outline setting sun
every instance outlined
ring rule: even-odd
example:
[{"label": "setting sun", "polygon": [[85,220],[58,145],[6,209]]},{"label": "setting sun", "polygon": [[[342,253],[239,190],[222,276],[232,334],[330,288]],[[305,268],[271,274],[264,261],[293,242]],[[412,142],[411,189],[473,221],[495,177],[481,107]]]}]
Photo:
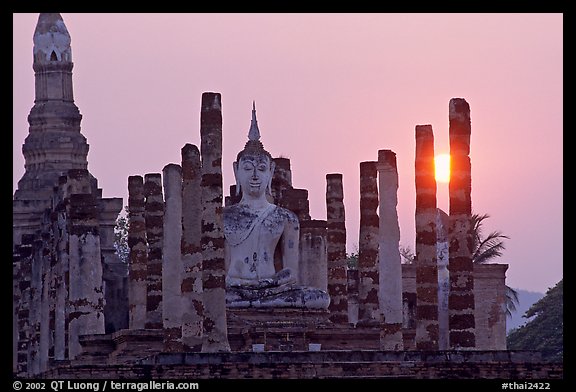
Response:
[{"label": "setting sun", "polygon": [[450,154],[440,154],[435,157],[435,178],[437,182],[448,183],[450,180]]}]

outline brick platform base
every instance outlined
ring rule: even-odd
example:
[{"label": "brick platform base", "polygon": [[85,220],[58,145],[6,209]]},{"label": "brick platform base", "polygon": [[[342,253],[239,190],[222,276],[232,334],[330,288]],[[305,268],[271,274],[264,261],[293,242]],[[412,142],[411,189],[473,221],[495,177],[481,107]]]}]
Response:
[{"label": "brick platform base", "polygon": [[422,379],[506,379],[510,380],[563,379],[563,364],[542,362],[536,354],[529,352],[501,351],[445,351],[435,352],[413,351],[339,351],[297,352],[286,352],[204,353],[159,354],[131,365],[63,365],[52,369],[40,376],[47,379],[249,379],[328,379],[335,378],[374,379],[399,378]]}]

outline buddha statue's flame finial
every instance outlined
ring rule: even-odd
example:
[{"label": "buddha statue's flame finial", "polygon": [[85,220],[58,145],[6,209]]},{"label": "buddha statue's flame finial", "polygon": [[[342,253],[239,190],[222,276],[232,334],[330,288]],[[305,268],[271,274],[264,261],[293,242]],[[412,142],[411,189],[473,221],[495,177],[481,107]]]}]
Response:
[{"label": "buddha statue's flame finial", "polygon": [[253,105],[252,114],[251,124],[248,135],[248,139],[251,141],[259,141],[260,139],[260,132],[259,130],[256,116],[255,101],[253,101]]},{"label": "buddha statue's flame finial", "polygon": [[265,150],[263,145],[260,141],[260,133],[257,122],[256,115],[255,102],[253,101],[252,117],[250,129],[248,133],[248,140],[245,145],[244,149],[238,153],[237,158],[238,162],[243,155],[266,155],[272,163],[273,159],[269,152]]}]

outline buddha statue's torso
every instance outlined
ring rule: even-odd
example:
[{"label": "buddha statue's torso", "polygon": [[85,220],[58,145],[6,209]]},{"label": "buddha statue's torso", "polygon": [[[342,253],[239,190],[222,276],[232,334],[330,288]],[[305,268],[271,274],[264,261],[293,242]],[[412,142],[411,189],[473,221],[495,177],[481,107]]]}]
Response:
[{"label": "buddha statue's torso", "polygon": [[[227,243],[229,265],[228,267],[227,280],[236,279],[242,279],[248,284],[251,280],[254,284],[263,279],[270,278],[277,272],[274,265],[274,254],[276,247],[288,225],[292,226],[292,230],[298,230],[298,219],[294,213],[286,209],[270,204],[260,210],[256,210],[245,204],[238,204],[224,208],[224,232]],[[295,247],[296,244],[285,244],[289,247]]]}]

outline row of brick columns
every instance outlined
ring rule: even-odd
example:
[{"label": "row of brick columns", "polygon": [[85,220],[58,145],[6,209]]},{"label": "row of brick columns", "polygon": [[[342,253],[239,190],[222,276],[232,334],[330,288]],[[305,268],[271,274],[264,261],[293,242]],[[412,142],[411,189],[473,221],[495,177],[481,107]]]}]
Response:
[{"label": "row of brick columns", "polygon": [[129,329],[163,329],[164,351],[170,352],[193,351],[214,352],[230,350],[227,335],[225,295],[224,237],[222,223],[222,207],[223,199],[221,162],[222,158],[222,130],[221,97],[219,93],[203,93],[201,107],[201,148],[187,143],[181,150],[181,164],[167,164],[160,173],[150,173],[143,176],[130,176],[128,180],[129,202],[129,222],[128,241],[130,249],[129,290]]},{"label": "row of brick columns", "polygon": [[[416,189],[416,252],[414,261],[416,268],[416,327],[415,344],[417,350],[436,350],[440,348],[471,349],[475,348],[474,283],[473,277],[471,216],[470,109],[465,99],[455,98],[449,102],[449,127],[451,166],[451,178],[449,188],[450,212],[446,231],[445,219],[439,216],[436,206],[436,189],[434,155],[434,138],[431,125],[416,125],[415,181]],[[397,201],[398,177],[395,154],[389,150],[379,150],[378,161],[360,162],[360,217],[358,271],[358,326],[381,325],[381,348],[388,350],[402,349],[402,277],[399,250],[399,229],[396,209]],[[438,260],[437,256],[439,237],[444,245],[446,236],[449,247],[448,271],[441,265],[441,290],[439,290]],[[337,256],[332,256],[329,265],[337,266]],[[335,296],[340,293],[329,283]],[[437,233],[437,221],[442,232]],[[449,285],[443,285],[447,280],[449,274]],[[448,310],[444,305],[448,297]],[[335,272],[328,271],[335,277]]]},{"label": "row of brick columns", "polygon": [[[163,171],[165,202],[162,210],[161,174],[129,177],[130,257],[130,328],[163,328],[166,351],[228,351],[225,298],[224,238],[222,228],[222,122],[220,93],[204,93],[202,97],[201,126],[201,149],[189,144],[182,149],[182,165],[168,164]],[[303,236],[303,245],[311,259],[327,260],[327,265],[313,264],[317,273],[307,275],[310,280],[326,271],[326,279],[304,283],[326,289],[331,297],[330,320],[337,324],[349,323],[349,301],[358,300],[358,326],[379,326],[381,330],[381,348],[387,350],[403,350],[402,327],[402,273],[399,249],[400,234],[397,212],[398,173],[395,153],[390,150],[379,150],[378,161],[360,162],[360,219],[357,293],[350,291],[346,262],[346,235],[342,175],[335,173],[326,175],[327,221],[303,220],[302,227],[310,231],[310,236]],[[469,144],[470,134],[469,106],[464,99],[451,99],[450,104],[450,136],[452,163],[452,178],[450,184],[450,214],[447,233],[449,245],[449,311],[442,331],[439,326],[436,184],[434,174],[434,139],[431,125],[416,125],[416,155],[415,160],[416,214],[416,349],[438,350],[440,341],[448,342],[450,348],[474,348],[474,302],[469,218],[471,213]],[[315,245],[315,238],[327,238],[325,243]],[[163,248],[156,247],[163,235]],[[160,325],[158,313],[163,314]]]},{"label": "row of brick columns", "polygon": [[385,350],[403,350],[402,323],[402,273],[399,249],[400,233],[397,212],[398,173],[395,153],[390,150],[379,150],[378,161],[360,162],[360,221],[358,267],[358,326],[375,326],[381,328],[380,347]]},{"label": "row of brick columns", "polygon": [[17,330],[15,373],[21,376],[33,376],[47,370],[53,360],[75,359],[82,351],[80,340],[82,335],[105,334],[104,312],[105,298],[103,282],[103,268],[101,247],[102,225],[101,212],[107,210],[107,203],[111,201],[117,204],[118,200],[101,198],[93,186],[90,175],[86,169],[70,169],[66,175],[60,177],[52,196],[53,207],[45,211],[38,234],[23,234],[21,243],[15,248],[13,268],[14,296],[14,326]]}]

